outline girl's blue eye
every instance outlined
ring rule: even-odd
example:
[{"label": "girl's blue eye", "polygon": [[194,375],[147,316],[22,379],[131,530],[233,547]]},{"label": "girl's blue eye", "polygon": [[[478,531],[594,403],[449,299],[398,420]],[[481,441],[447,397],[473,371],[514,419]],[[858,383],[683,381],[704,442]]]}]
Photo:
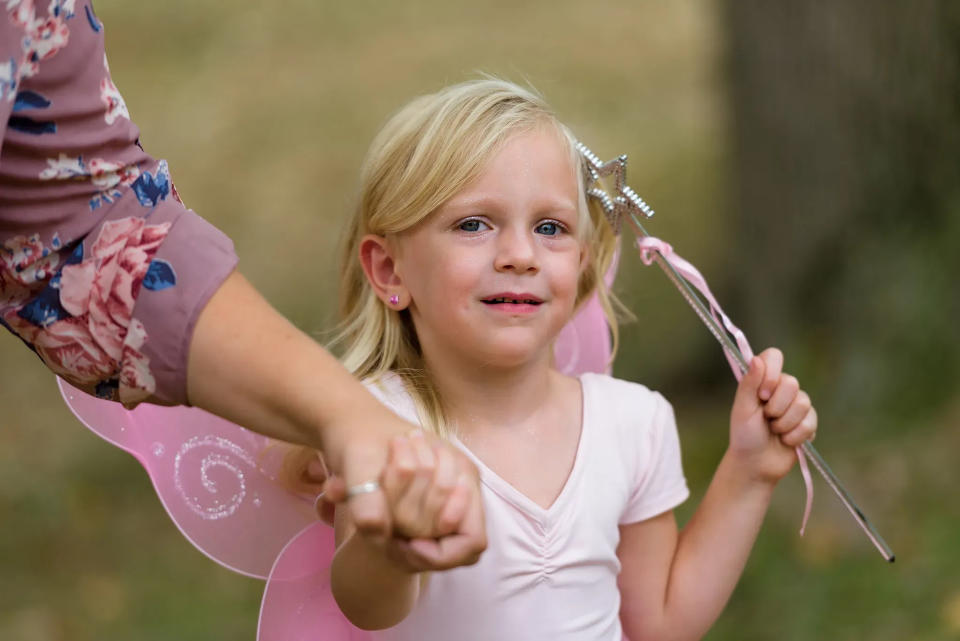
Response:
[{"label": "girl's blue eye", "polygon": [[471,219],[460,222],[457,229],[468,232],[476,232],[481,231],[481,225],[486,226],[486,225],[483,221],[476,219]]},{"label": "girl's blue eye", "polygon": [[551,236],[559,234],[562,230],[560,223],[549,221],[539,224],[535,229],[536,233]]}]

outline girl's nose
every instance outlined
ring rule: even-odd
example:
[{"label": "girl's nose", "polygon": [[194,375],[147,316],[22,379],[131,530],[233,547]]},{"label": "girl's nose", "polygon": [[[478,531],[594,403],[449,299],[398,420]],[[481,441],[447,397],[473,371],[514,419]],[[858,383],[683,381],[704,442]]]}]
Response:
[{"label": "girl's nose", "polygon": [[496,271],[512,271],[519,273],[537,272],[538,264],[534,240],[528,230],[504,230],[499,239],[495,264]]}]

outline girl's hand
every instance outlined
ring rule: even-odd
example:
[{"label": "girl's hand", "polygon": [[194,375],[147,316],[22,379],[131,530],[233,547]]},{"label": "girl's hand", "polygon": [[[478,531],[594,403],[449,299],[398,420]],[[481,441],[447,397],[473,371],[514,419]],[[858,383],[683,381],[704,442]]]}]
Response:
[{"label": "girl's hand", "polygon": [[749,369],[739,384],[731,412],[729,453],[738,460],[738,467],[749,473],[752,478],[774,484],[787,474],[796,459],[795,448],[814,437],[817,429],[817,415],[806,392],[801,389],[796,378],[782,372],[783,356],[779,349],[769,348],[751,360]]}]

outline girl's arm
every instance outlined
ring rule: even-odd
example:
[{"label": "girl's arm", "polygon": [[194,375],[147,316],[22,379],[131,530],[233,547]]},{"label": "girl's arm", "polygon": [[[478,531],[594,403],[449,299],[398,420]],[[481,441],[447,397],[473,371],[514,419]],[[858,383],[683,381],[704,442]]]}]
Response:
[{"label": "girl's arm", "polygon": [[618,553],[622,566],[618,582],[621,594],[621,620],[626,635],[633,641],[672,641],[700,639],[719,616],[739,579],[768,507],[774,485],[748,481],[736,468],[737,464],[728,457],[724,457],[700,506],[683,531],[679,533],[672,511],[642,522],[621,526]]},{"label": "girl's arm", "polygon": [[776,482],[786,474],[795,459],[794,448],[816,432],[816,415],[806,394],[800,391],[795,378],[781,374],[782,354],[770,349],[751,362],[751,368],[739,386],[731,416],[731,442],[698,509],[682,532],[678,532],[672,511],[639,523],[622,526],[618,553],[622,566],[619,582],[621,597],[621,618],[625,634],[635,641],[694,640],[702,637],[723,610],[741,574],[763,520]]},{"label": "girl's arm", "polygon": [[384,545],[373,538],[359,534],[343,510],[337,510],[335,528],[338,547],[331,565],[331,587],[334,598],[344,615],[357,627],[367,630],[383,629],[397,624],[407,616],[416,603],[419,593],[419,573],[398,559],[390,558]]},{"label": "girl's arm", "polygon": [[459,546],[458,539],[465,535],[455,533],[458,527],[469,536],[476,532],[484,543],[482,511],[468,510],[468,504],[473,498],[468,490],[469,478],[460,474],[457,457],[437,439],[430,440],[422,433],[416,432],[408,437],[393,439],[390,444],[388,460],[381,482],[391,508],[391,517],[396,535],[425,538],[431,532],[438,532],[442,538],[410,540],[365,535],[357,531],[345,509],[336,511],[335,532],[338,547],[331,568],[331,586],[334,597],[345,616],[355,625],[363,629],[381,629],[395,625],[405,618],[415,605],[427,575],[425,570],[445,569],[463,563],[474,563],[479,557],[479,552],[470,560],[458,559],[456,563],[444,564],[440,560],[451,555],[443,549],[447,546]]}]

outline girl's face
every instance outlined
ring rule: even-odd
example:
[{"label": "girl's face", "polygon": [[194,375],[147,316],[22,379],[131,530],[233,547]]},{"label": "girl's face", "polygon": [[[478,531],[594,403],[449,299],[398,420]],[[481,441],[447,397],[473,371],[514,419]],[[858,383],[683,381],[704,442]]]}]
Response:
[{"label": "girl's face", "polygon": [[578,180],[568,151],[553,130],[540,128],[515,135],[492,157],[479,177],[418,225],[396,237],[394,270],[406,293],[419,340],[428,363],[451,356],[460,364],[471,363],[480,366],[513,367],[541,359],[549,363],[553,340],[572,315],[585,254],[578,238]]}]

